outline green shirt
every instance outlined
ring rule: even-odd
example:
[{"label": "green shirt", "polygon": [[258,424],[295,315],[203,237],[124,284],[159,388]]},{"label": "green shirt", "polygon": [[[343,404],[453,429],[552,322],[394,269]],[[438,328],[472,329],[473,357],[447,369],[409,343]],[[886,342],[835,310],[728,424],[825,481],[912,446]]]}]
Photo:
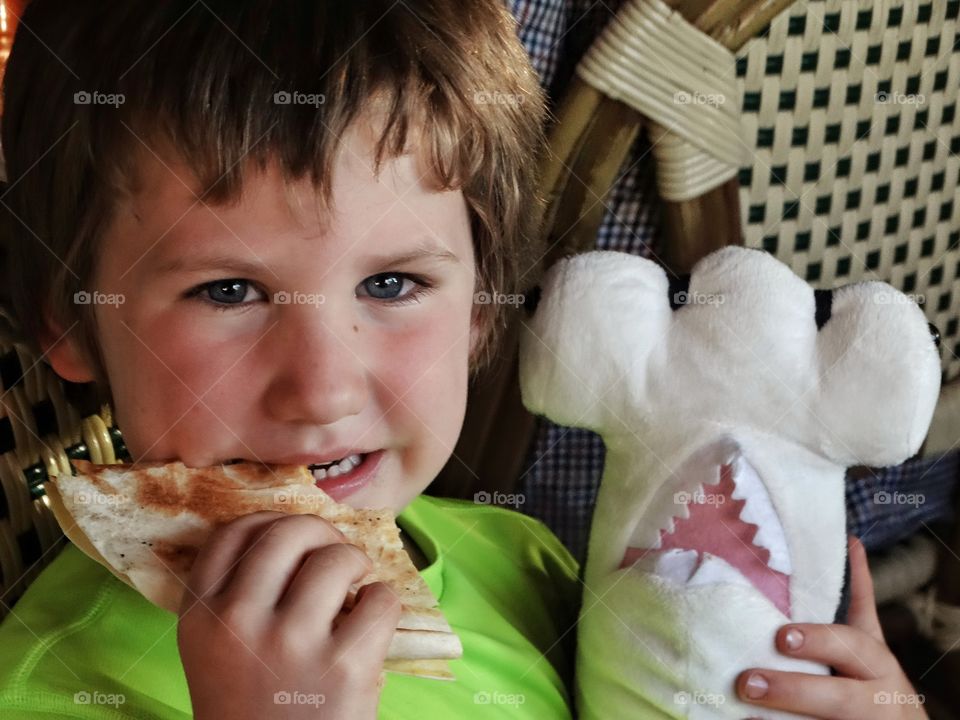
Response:
[{"label": "green shirt", "polygon": [[[550,531],[535,519],[499,508],[420,496],[404,512],[397,521],[419,546],[430,564],[421,572],[463,645],[464,657],[450,663],[457,680],[450,683],[388,673],[380,702],[379,718],[570,718],[567,684],[571,677],[579,586],[575,561]],[[177,648],[175,615],[156,607],[70,544],[37,578],[0,626],[0,716],[5,720],[51,718],[139,718],[181,720],[192,716],[188,690]]]}]

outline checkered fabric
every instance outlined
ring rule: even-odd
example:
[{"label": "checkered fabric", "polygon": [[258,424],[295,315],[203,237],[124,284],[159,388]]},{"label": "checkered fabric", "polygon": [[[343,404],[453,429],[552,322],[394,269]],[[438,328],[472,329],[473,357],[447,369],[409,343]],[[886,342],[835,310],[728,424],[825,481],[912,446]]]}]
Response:
[{"label": "checkered fabric", "polygon": [[[807,2],[778,17],[763,34],[771,40],[763,53],[761,43],[748,45],[738,60],[738,77],[744,88],[744,125],[756,137],[756,162],[739,173],[747,244],[769,250],[817,287],[853,282],[874,272],[909,293],[951,283],[960,270],[932,267],[946,248],[958,249],[957,232],[940,229],[956,212],[946,199],[957,185],[957,155],[932,149],[944,168],[928,172],[922,182],[903,173],[903,148],[885,149],[889,162],[876,150],[854,160],[837,157],[836,144],[855,130],[859,139],[864,121],[854,121],[854,127],[811,122],[809,128],[784,128],[783,109],[789,117],[790,89],[780,93],[775,113],[761,106],[759,89],[792,58],[829,86],[834,76],[830,63],[850,64],[854,51],[830,42],[829,30],[851,23],[866,34],[882,34],[881,18],[861,2],[845,4],[844,16],[834,3]],[[526,500],[520,509],[544,521],[580,560],[584,559],[589,527],[606,453],[600,437],[587,431],[561,427],[540,418],[519,487]],[[943,456],[911,462],[861,478],[847,478],[848,527],[871,550],[887,547],[928,523],[952,518],[952,498],[960,471],[960,450]],[[511,8],[519,23],[518,32],[546,89],[554,100],[560,97],[581,55],[621,3],[575,0],[513,0]],[[595,247],[652,257],[657,251],[659,205],[649,141],[640,134],[611,193]],[[899,44],[895,54],[906,62],[920,54],[956,43],[952,24],[934,40],[936,23],[956,20],[958,2],[951,1],[937,18],[926,4],[910,19],[892,8],[884,21],[922,35],[923,42]],[[886,234],[871,233],[871,210],[864,209],[867,219],[857,218],[852,234],[863,247],[848,248],[846,262],[838,251],[840,232],[850,237],[850,209],[856,209],[867,191],[875,194],[869,204],[898,203],[907,222],[875,220]],[[826,148],[815,168],[793,159],[784,167],[767,167],[759,184],[766,148],[781,144],[784,132],[794,147],[833,142],[834,155]],[[916,84],[863,38],[853,46],[890,78],[863,82],[863,92],[904,92]],[[935,315],[945,340],[944,369],[960,370],[960,347],[954,348],[960,290],[945,302],[938,293],[934,305],[941,314],[949,309],[952,319]],[[889,238],[899,228],[932,234],[918,245],[921,253],[929,251],[932,271],[920,279],[895,269],[916,251],[915,243]],[[811,200],[789,200],[786,190],[798,176],[816,188],[818,180],[832,190],[813,194]],[[897,122],[890,115],[881,122],[866,122],[884,149],[897,137]],[[834,233],[818,233],[812,212],[840,217]],[[942,111],[953,117],[958,86],[954,54],[948,104]],[[903,144],[916,172],[915,153],[929,154],[928,146],[912,137]],[[922,183],[923,194],[942,193],[945,200],[930,199],[926,211],[915,201]],[[931,78],[930,88],[945,94],[946,71]],[[812,253],[826,254],[832,264],[827,272]],[[810,42],[816,23],[826,23],[815,44]],[[879,183],[880,168],[895,180]],[[821,129],[823,137],[811,135],[811,127]],[[893,502],[921,498],[923,503]],[[805,86],[799,92],[818,92]],[[783,215],[772,222],[775,210]]]},{"label": "checkered fabric", "polygon": [[932,2],[898,0],[880,4],[831,0],[796,4],[773,21],[760,42],[748,43],[737,57],[737,75],[742,94],[742,135],[752,161],[739,172],[745,244],[771,252],[817,288],[871,279],[885,280],[915,299],[942,334],[941,356],[946,380],[960,376],[960,203],[956,203],[960,174],[960,118],[956,114],[960,83],[960,0]]},{"label": "checkered fabric", "polygon": [[960,474],[960,453],[954,451],[948,453],[905,463],[899,467],[877,472],[870,472],[864,477],[859,477],[854,473],[848,473],[846,492],[848,531],[861,539],[868,550],[886,548],[930,523],[953,520],[953,497]]}]

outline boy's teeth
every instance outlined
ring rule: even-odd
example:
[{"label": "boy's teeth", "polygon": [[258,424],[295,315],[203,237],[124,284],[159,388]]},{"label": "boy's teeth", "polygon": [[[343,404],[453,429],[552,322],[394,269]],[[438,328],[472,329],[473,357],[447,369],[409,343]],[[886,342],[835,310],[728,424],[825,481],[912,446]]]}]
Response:
[{"label": "boy's teeth", "polygon": [[361,455],[355,454],[343,459],[337,463],[334,463],[324,468],[317,468],[312,472],[316,480],[322,480],[328,477],[333,478],[337,477],[348,472],[361,463]]}]

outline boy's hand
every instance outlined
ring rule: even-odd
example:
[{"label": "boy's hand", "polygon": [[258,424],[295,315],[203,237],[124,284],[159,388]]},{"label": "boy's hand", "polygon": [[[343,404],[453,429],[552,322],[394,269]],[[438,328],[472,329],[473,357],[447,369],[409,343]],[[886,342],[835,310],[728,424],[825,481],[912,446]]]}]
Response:
[{"label": "boy's hand", "polygon": [[[785,655],[817,661],[835,668],[840,676],[826,676],[761,669],[748,669],[739,675],[736,682],[737,693],[743,701],[766,707],[789,711],[818,718],[844,720],[899,718],[919,719],[928,717],[923,707],[922,696],[918,696],[885,642],[876,612],[872,583],[864,548],[857,538],[850,537],[848,541],[851,569],[851,586],[850,625],[796,624],[782,626],[776,635],[776,647]],[[755,674],[766,680],[767,688],[749,684]],[[789,642],[799,636],[799,645]]]},{"label": "boy's hand", "polygon": [[400,602],[381,582],[363,587],[351,612],[337,620],[351,584],[362,579],[371,569],[371,561],[328,522],[314,515],[290,515],[265,510],[241,517],[217,529],[199,551],[181,605],[177,634],[178,643],[196,720],[272,718],[376,718],[380,689],[380,677],[387,651],[399,618]]}]

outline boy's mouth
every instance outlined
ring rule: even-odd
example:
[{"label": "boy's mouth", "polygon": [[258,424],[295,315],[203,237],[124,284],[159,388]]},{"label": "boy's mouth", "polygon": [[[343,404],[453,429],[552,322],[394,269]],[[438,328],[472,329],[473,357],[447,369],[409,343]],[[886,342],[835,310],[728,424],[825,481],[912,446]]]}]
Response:
[{"label": "boy's mouth", "polygon": [[[359,452],[341,451],[349,453],[343,457],[320,463],[311,461],[319,457],[299,456],[276,461],[271,464],[305,465],[312,474],[317,486],[336,500],[340,501],[369,482],[375,474],[386,451],[380,450]],[[228,465],[245,461],[242,459],[231,459],[220,464]]]},{"label": "boy's mouth", "polygon": [[[371,483],[377,474],[386,452],[384,449],[371,452],[349,455],[344,459],[323,465],[308,465],[315,479],[316,486],[325,492],[337,502],[342,502],[355,492]],[[349,468],[344,472],[343,467]]]},{"label": "boy's mouth", "polygon": [[[343,456],[328,461],[316,462],[319,458],[303,456],[285,459],[270,460],[267,464],[284,465],[306,465],[311,472],[319,479],[323,479],[348,473],[355,467],[359,466],[367,457],[377,451],[357,451],[345,451]],[[244,462],[253,462],[242,458],[235,458],[219,462],[222,465],[231,465]]]},{"label": "boy's mouth", "polygon": [[308,465],[308,469],[313,473],[315,480],[321,481],[327,478],[335,478],[342,475],[347,475],[364,462],[370,453],[362,453],[358,454],[353,454],[341,459],[319,464],[312,464]]}]

